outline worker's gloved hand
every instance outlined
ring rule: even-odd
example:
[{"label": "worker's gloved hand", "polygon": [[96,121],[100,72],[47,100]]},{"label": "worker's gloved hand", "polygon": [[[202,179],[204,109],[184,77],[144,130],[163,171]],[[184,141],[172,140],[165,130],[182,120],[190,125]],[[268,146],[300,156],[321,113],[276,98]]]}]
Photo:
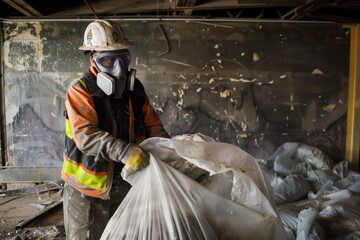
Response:
[{"label": "worker's gloved hand", "polygon": [[149,164],[149,154],[141,149],[141,148],[134,144],[134,145],[131,146],[131,151],[127,158],[125,162],[125,165],[121,173],[122,177],[125,179],[131,174],[135,173],[134,172],[147,167]]}]

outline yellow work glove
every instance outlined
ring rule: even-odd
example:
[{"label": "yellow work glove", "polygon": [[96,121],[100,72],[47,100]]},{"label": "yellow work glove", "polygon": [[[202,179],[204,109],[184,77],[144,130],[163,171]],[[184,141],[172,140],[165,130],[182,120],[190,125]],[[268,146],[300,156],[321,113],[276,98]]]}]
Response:
[{"label": "yellow work glove", "polygon": [[134,173],[134,172],[147,167],[149,164],[149,154],[144,151],[139,147],[135,145],[134,145],[130,154],[125,162],[125,166],[124,166],[121,174],[124,179],[126,179],[129,175]]}]

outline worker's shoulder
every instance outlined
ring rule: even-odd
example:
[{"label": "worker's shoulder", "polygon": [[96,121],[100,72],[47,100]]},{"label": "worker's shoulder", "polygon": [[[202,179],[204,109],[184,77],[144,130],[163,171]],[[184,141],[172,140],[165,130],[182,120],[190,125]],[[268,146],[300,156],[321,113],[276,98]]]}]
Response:
[{"label": "worker's shoulder", "polygon": [[86,83],[84,77],[80,77],[75,79],[70,83],[69,87],[80,87],[86,90]]}]

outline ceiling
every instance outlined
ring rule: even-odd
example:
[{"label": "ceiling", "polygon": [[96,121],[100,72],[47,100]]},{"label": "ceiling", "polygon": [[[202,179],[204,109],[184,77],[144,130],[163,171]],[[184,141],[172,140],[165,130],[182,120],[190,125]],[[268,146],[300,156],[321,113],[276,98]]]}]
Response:
[{"label": "ceiling", "polygon": [[146,17],[174,17],[197,18],[255,19],[260,20],[321,21],[329,21],[341,23],[360,23],[360,0],[0,0],[0,20],[13,19],[28,19],[87,18],[114,18],[135,17],[139,18]]}]

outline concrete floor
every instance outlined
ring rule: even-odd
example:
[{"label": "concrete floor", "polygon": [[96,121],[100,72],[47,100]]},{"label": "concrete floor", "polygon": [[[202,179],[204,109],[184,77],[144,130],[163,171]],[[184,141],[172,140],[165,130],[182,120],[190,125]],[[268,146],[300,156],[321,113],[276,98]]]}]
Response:
[{"label": "concrete floor", "polygon": [[29,240],[34,239],[65,239],[63,221],[62,198],[60,193],[57,189],[56,191],[49,191],[41,193],[29,193],[17,195],[13,195],[0,194],[0,239],[16,240],[27,239]]}]

